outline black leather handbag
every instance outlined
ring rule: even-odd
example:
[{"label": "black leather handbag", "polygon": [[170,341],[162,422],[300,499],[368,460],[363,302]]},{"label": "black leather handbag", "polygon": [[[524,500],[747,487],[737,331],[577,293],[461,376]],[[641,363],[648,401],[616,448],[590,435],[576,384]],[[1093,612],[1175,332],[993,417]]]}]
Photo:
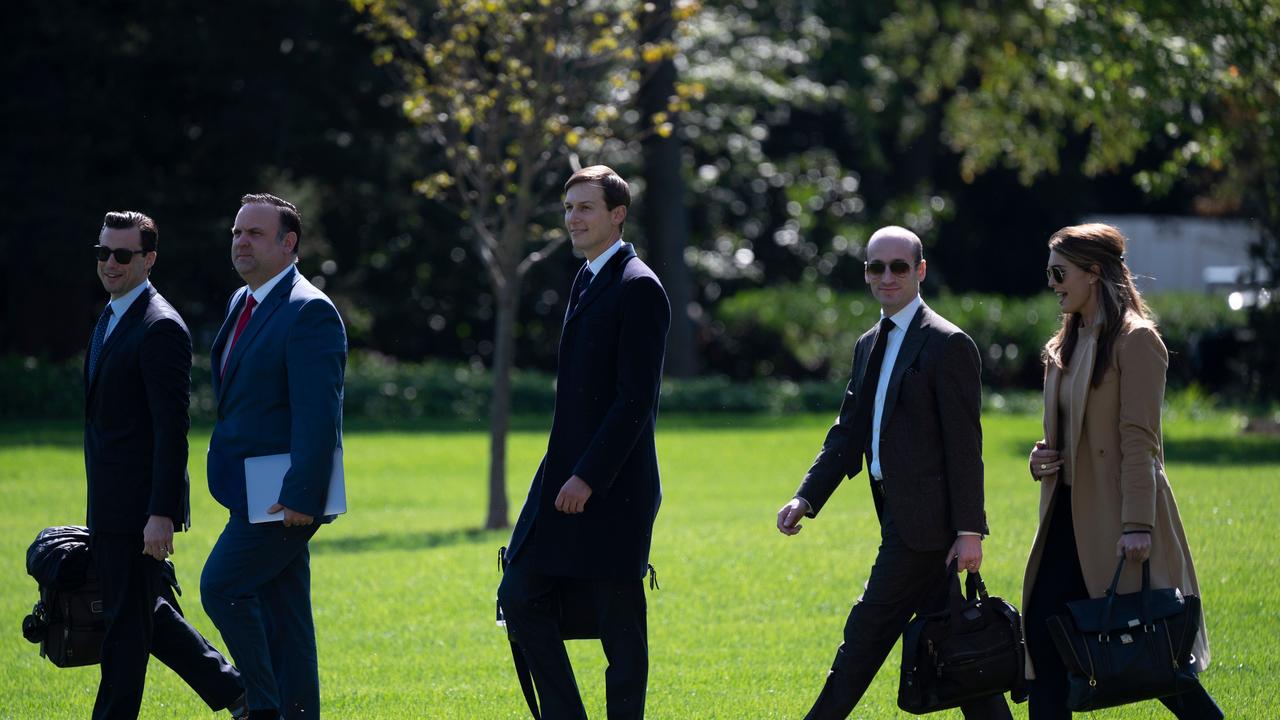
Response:
[{"label": "black leather handbag", "polygon": [[989,595],[979,573],[967,573],[966,594],[962,596],[954,559],[947,569],[950,587],[948,608],[914,618],[904,634],[898,704],[902,710],[915,714],[924,714],[957,707],[970,701],[1008,692],[1017,703],[1026,699],[1025,652],[1020,616],[1016,608],[1003,599]]},{"label": "black leather handbag", "polygon": [[1151,590],[1149,561],[1144,561],[1142,568],[1142,587],[1139,592],[1122,594],[1116,592],[1124,563],[1122,556],[1105,597],[1067,603],[1068,612],[1048,618],[1050,634],[1068,670],[1069,689],[1067,707],[1073,711],[1088,711],[1144,700],[1171,696],[1197,687],[1199,683],[1191,651],[1200,625],[1201,607],[1199,597],[1182,594],[1178,588]]}]

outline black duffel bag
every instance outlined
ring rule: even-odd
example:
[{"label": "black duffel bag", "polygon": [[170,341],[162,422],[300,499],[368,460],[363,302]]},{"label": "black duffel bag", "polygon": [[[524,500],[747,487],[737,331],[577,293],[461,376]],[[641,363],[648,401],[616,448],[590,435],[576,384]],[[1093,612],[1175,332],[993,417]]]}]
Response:
[{"label": "black duffel bag", "polygon": [[99,663],[105,627],[100,583],[94,570],[89,549],[89,531],[84,526],[56,526],[42,530],[28,549],[26,559],[27,571],[39,584],[40,596],[31,613],[23,619],[23,635],[29,641],[40,645],[40,654],[58,667],[78,667]]},{"label": "black duffel bag", "polygon": [[[59,668],[99,664],[105,631],[105,620],[101,584],[93,564],[89,546],[90,532],[84,526],[55,526],[42,530],[28,549],[26,561],[28,572],[39,584],[39,600],[22,622],[23,637],[40,646],[40,654]],[[172,592],[181,593],[172,561],[164,560],[160,572],[163,584],[162,595],[181,613]]]},{"label": "black duffel bag", "polygon": [[913,618],[904,634],[898,704],[902,710],[916,714],[924,714],[957,707],[971,701],[1008,692],[1017,703],[1026,699],[1025,652],[1019,613],[1016,608],[1002,598],[989,596],[978,572],[967,573],[966,596],[962,595],[954,558],[947,569],[949,587],[948,608]]},{"label": "black duffel bag", "polygon": [[1048,618],[1049,630],[1059,654],[1068,670],[1069,689],[1067,707],[1073,711],[1086,711],[1175,695],[1198,687],[1199,681],[1191,650],[1199,630],[1201,607],[1199,597],[1183,594],[1176,588],[1151,590],[1149,561],[1143,561],[1141,591],[1122,595],[1116,592],[1125,561],[1122,555],[1111,584],[1104,597],[1066,603],[1068,612]]}]

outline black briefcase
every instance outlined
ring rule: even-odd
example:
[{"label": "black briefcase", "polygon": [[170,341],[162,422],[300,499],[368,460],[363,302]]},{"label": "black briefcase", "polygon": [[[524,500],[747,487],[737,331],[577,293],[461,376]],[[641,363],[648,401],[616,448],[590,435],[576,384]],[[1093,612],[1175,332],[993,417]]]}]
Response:
[{"label": "black briefcase", "polygon": [[1199,683],[1191,651],[1199,630],[1201,607],[1199,597],[1182,594],[1178,588],[1151,590],[1149,561],[1144,561],[1142,568],[1142,587],[1139,592],[1122,594],[1116,592],[1124,562],[1121,556],[1112,582],[1104,597],[1067,603],[1067,613],[1048,618],[1050,633],[1068,671],[1069,688],[1067,706],[1072,711],[1088,711],[1178,694],[1196,688]]},{"label": "black briefcase", "polygon": [[950,588],[948,608],[914,618],[904,634],[898,704],[902,710],[915,714],[924,714],[957,707],[971,701],[1008,692],[1016,702],[1026,699],[1025,652],[1020,617],[1016,608],[1002,598],[989,596],[978,572],[967,573],[966,596],[962,595],[954,559],[947,569]]}]

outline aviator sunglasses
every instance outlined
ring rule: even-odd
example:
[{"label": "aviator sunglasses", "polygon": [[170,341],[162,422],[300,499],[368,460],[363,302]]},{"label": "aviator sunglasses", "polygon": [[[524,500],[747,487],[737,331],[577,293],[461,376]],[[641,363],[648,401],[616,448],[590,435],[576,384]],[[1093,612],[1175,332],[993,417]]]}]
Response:
[{"label": "aviator sunglasses", "polygon": [[106,262],[109,257],[113,256],[118,264],[125,265],[131,262],[135,254],[145,255],[149,251],[143,250],[134,250],[123,248],[118,248],[114,249],[101,245],[95,245],[94,248],[96,259],[100,262]]},{"label": "aviator sunglasses", "polygon": [[914,265],[903,260],[893,260],[887,264],[879,260],[869,262],[865,263],[865,270],[867,274],[879,276],[884,274],[886,267],[895,277],[905,277]]},{"label": "aviator sunglasses", "polygon": [[1060,265],[1054,265],[1046,268],[1045,273],[1047,280],[1058,283],[1063,283],[1066,276],[1066,268]]}]

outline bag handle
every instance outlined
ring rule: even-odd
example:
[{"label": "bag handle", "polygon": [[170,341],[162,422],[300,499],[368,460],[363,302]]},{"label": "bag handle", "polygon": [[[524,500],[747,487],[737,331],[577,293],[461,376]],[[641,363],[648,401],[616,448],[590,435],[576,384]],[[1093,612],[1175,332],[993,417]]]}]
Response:
[{"label": "bag handle", "polygon": [[952,626],[958,625],[961,621],[965,600],[960,584],[958,574],[958,558],[953,557],[948,563],[946,570],[948,586],[948,603]]},{"label": "bag handle", "polygon": [[[1151,599],[1150,562],[1148,558],[1142,562],[1142,583],[1140,593],[1140,600],[1141,604],[1140,619],[1144,626],[1150,625],[1151,613]],[[1112,581],[1106,593],[1106,601],[1104,618],[1107,627],[1111,626],[1113,617],[1112,613],[1113,609],[1114,599],[1117,595],[1118,584],[1124,567],[1126,557],[1121,555]]]},{"label": "bag handle", "polygon": [[952,626],[957,626],[961,624],[966,603],[975,601],[979,597],[984,600],[990,597],[978,571],[966,571],[966,577],[964,591],[962,593],[958,571],[958,558],[952,558],[949,562],[946,569],[949,584],[948,603]]}]

